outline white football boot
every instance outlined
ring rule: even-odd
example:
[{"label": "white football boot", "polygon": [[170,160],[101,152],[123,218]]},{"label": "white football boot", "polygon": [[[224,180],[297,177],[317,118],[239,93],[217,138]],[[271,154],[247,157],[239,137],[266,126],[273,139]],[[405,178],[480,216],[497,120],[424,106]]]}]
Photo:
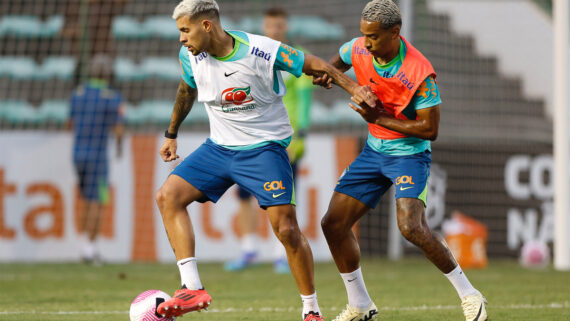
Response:
[{"label": "white football boot", "polygon": [[485,305],[486,307],[487,302],[484,296],[479,292],[475,292],[477,293],[464,297],[462,300],[462,307],[467,321],[487,321],[487,315]]},{"label": "white football boot", "polygon": [[378,320],[378,309],[372,301],[367,308],[363,309],[358,309],[347,305],[345,310],[344,310],[332,321],[365,321]]}]

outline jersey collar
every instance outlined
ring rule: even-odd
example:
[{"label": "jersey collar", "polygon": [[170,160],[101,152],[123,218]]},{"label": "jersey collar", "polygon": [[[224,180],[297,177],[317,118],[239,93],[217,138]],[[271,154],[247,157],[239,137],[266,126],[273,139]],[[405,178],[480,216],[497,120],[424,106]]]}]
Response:
[{"label": "jersey collar", "polygon": [[243,44],[249,46],[249,43],[240,37],[233,34],[233,33],[226,31],[235,41],[235,44],[233,49],[231,53],[223,57],[219,57],[211,56],[214,58],[221,61],[226,61],[230,59],[235,56],[235,55],[238,51],[240,47],[240,44]]}]

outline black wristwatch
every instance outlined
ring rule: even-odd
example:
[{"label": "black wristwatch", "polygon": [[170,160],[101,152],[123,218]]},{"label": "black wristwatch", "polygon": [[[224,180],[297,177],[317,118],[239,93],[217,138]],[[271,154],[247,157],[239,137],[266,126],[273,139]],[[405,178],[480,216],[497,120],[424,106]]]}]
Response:
[{"label": "black wristwatch", "polygon": [[167,128],[164,134],[165,137],[171,139],[176,139],[177,137],[177,133],[170,133]]}]

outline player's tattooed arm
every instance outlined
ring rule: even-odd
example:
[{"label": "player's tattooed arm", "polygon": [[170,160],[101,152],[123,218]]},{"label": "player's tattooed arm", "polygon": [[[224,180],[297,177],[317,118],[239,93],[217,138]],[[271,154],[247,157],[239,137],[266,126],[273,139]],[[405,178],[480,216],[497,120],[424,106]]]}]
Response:
[{"label": "player's tattooed arm", "polygon": [[193,88],[187,84],[184,80],[181,80],[178,88],[170,123],[168,130],[171,133],[177,133],[180,126],[183,121],[186,117],[190,111],[193,105],[194,101],[198,94],[197,89]]},{"label": "player's tattooed arm", "polygon": [[343,72],[343,73],[349,70],[352,66],[345,63],[344,62],[341,58],[339,53],[336,53],[336,55],[332,57],[329,61],[329,63],[339,70]]},{"label": "player's tattooed arm", "polygon": [[[168,132],[175,135],[178,131],[179,127],[190,111],[197,96],[197,90],[191,87],[182,80],[181,81],[177,93],[169,127]],[[177,149],[177,143],[176,139],[165,138],[165,139],[159,151],[162,159],[166,162],[173,161],[181,157],[176,153]]]},{"label": "player's tattooed arm", "polygon": [[[351,65],[345,64],[342,60],[340,56],[341,55],[337,53],[336,55],[329,60],[329,63],[337,69],[344,73],[344,72],[348,71],[351,67]],[[317,77],[317,76],[313,77],[313,84],[321,86],[329,89],[333,86],[331,84],[333,79],[329,77],[325,72],[321,76]]]},{"label": "player's tattooed arm", "polygon": [[[352,96],[351,99],[359,104],[363,102],[371,106],[375,106],[378,98],[372,92],[369,86],[360,86],[341,71],[334,66],[315,56],[309,54],[305,54],[305,62],[303,68],[303,72],[308,75],[316,77],[322,77],[326,75],[337,85],[347,91]],[[330,82],[325,87],[330,88]]]}]

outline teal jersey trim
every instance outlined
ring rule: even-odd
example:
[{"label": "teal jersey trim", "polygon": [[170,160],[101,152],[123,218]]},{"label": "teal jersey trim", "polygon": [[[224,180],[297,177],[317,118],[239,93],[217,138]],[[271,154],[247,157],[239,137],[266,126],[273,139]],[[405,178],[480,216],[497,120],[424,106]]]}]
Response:
[{"label": "teal jersey trim", "polygon": [[352,40],[343,44],[339,50],[339,54],[342,61],[346,64],[352,66],[352,62],[351,58],[352,52],[352,48],[354,44],[358,38],[353,38]]},{"label": "teal jersey trim", "polygon": [[191,67],[190,63],[188,50],[186,47],[182,46],[180,49],[179,54],[179,60],[181,68],[181,76],[183,80],[184,80],[186,84],[195,89],[197,88],[197,87]]},{"label": "teal jersey trim", "polygon": [[218,145],[227,149],[234,150],[249,150],[266,146],[272,143],[276,143],[287,149],[292,139],[291,135],[290,137],[287,138],[282,140],[271,140],[249,145],[238,146],[234,145],[225,145],[219,144],[212,139],[210,138],[214,143]]},{"label": "teal jersey trim", "polygon": [[[228,55],[224,57],[215,57],[216,59],[229,62],[238,60],[244,57],[248,53],[249,49],[249,40],[246,33],[239,31],[227,31],[229,35],[235,39],[235,43],[234,50]],[[179,53],[179,58],[182,71],[182,77],[187,84],[193,88],[197,88],[194,77],[193,72],[191,68],[190,59],[187,48],[182,46]]]},{"label": "teal jersey trim", "polygon": [[275,93],[279,94],[279,79],[277,73],[281,71],[285,71],[290,73],[298,78],[302,75],[302,70],[304,63],[304,52],[301,50],[292,47],[285,44],[281,44],[278,50],[277,55],[274,66],[274,76],[273,89]]},{"label": "teal jersey trim", "polygon": [[385,139],[380,139],[373,136],[369,133],[368,135],[367,144],[374,150],[381,153],[394,156],[406,156],[424,152],[425,151],[431,151],[431,146],[430,141],[414,137],[409,137],[389,140]]},{"label": "teal jersey trim", "polygon": [[274,69],[288,72],[292,74],[296,77],[300,77],[302,74],[302,69],[304,64],[305,56],[304,52],[298,49],[292,47],[288,45],[282,43],[278,49],[277,56],[275,62]]},{"label": "teal jersey trim", "polygon": [[[389,155],[400,156],[412,155],[426,151],[431,151],[431,146],[430,141],[414,137],[410,137],[398,139],[388,140],[376,138],[369,133],[367,143],[375,151]],[[408,119],[415,119],[417,116],[417,110],[433,107],[442,103],[437,84],[432,76],[428,76],[421,85],[408,105],[402,112]],[[373,61],[375,70],[381,77],[388,78],[393,77],[401,67],[407,51],[405,43],[400,39],[400,52],[394,59],[387,64],[381,65],[374,59]],[[352,66],[352,48],[355,42],[359,38],[355,38],[344,44],[339,50],[339,55],[344,63]]]}]

